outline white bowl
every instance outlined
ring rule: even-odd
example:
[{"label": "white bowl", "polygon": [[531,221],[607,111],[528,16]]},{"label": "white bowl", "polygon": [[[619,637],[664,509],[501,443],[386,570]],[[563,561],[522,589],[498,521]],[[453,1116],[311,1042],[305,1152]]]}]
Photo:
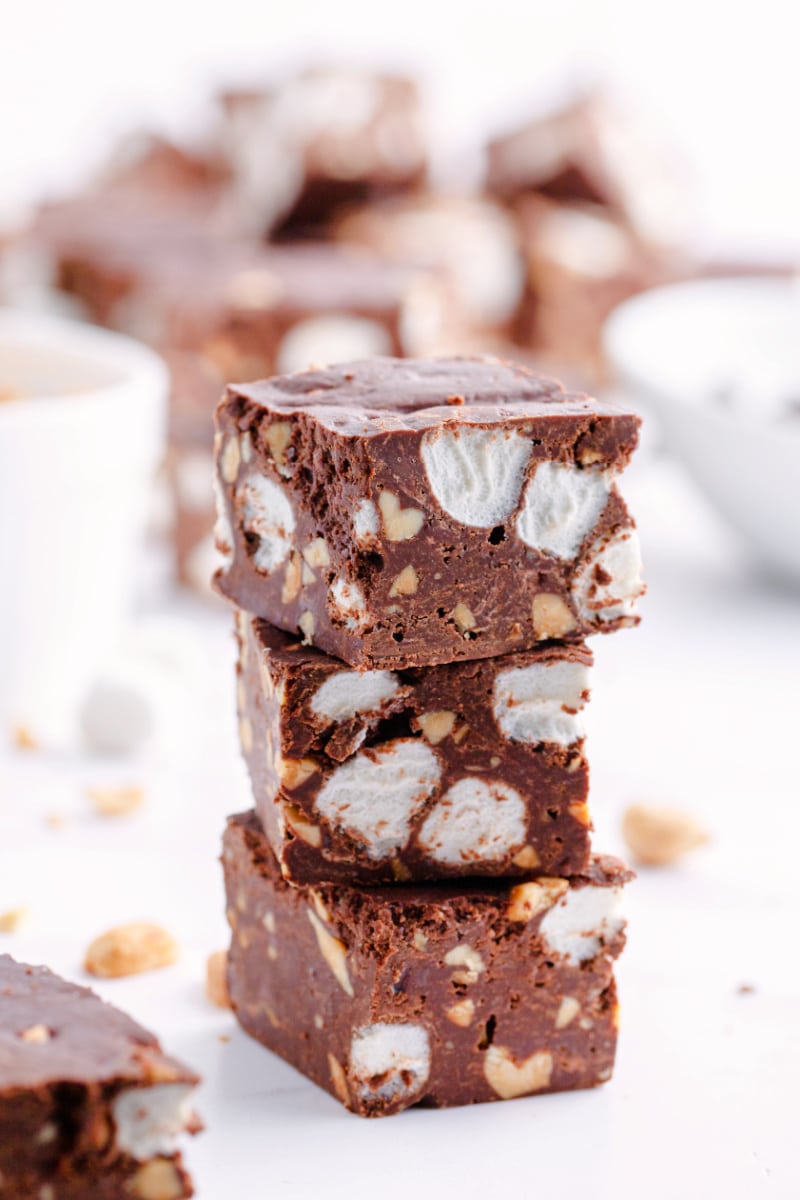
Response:
[{"label": "white bowl", "polygon": [[99,663],[115,647],[135,598],[138,554],[147,522],[154,475],[163,456],[168,380],[166,369],[156,354],[128,339],[78,322],[0,309],[0,392],[19,396],[0,401],[0,738],[12,725],[22,725],[35,734],[65,731]]},{"label": "white bowl", "polygon": [[611,315],[604,332],[605,351],[622,385],[658,416],[668,442],[721,513],[742,533],[759,559],[774,572],[800,583],[800,285],[792,279],[745,277],[694,281],[656,289],[625,302]]}]

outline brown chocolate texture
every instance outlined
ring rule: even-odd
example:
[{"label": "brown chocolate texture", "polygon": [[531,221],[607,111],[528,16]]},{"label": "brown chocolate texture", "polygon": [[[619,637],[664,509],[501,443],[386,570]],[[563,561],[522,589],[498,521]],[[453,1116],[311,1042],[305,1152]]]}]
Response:
[{"label": "brown chocolate texture", "polygon": [[641,592],[638,545],[632,521],[613,481],[636,447],[639,417],[584,395],[567,393],[557,382],[517,366],[490,359],[374,360],[231,387],[217,412],[217,459],[221,497],[218,546],[228,559],[215,578],[218,589],[240,606],[355,666],[385,667],[425,665],[518,652],[552,638],[576,641],[595,631],[609,631],[637,622],[636,599]]},{"label": "brown chocolate texture", "polygon": [[[178,1061],[164,1054],[154,1036],[120,1011],[103,1002],[92,991],[66,982],[43,967],[30,967],[0,955],[0,1193],[18,1200],[37,1200],[46,1195],[70,1200],[90,1194],[100,1200],[147,1199],[148,1180],[160,1179],[168,1200],[194,1194],[179,1155],[155,1152],[136,1158],[116,1121],[119,1098],[131,1093],[135,1098],[148,1096],[148,1089],[172,1085],[190,1092],[199,1081],[197,1076]],[[190,1133],[200,1127],[195,1117],[185,1127]]]},{"label": "brown chocolate texture", "polygon": [[588,774],[579,712],[588,697],[590,653],[584,646],[548,646],[510,656],[422,668],[358,672],[262,621],[237,614],[239,729],[259,816],[285,877],[296,880],[371,884],[477,875],[577,874],[586,866],[589,854]]},{"label": "brown chocolate texture", "polygon": [[235,1011],[244,1029],[361,1116],[383,1116],[413,1105],[450,1106],[594,1086],[611,1077],[616,1043],[617,1009],[612,966],[624,943],[623,923],[614,910],[621,886],[631,877],[615,859],[594,858],[585,875],[570,880],[547,878],[519,883],[479,882],[370,889],[327,885],[293,886],[283,880],[254,814],[230,819],[223,854],[232,942],[229,963],[229,986]]}]

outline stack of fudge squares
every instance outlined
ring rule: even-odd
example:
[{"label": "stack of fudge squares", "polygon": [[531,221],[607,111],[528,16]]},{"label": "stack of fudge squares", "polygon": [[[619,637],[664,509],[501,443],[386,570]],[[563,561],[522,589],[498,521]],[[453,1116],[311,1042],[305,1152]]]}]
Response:
[{"label": "stack of fudge squares", "polygon": [[381,1117],[414,1105],[458,1105],[598,1085],[612,1074],[618,1029],[613,963],[625,943],[620,892],[632,875],[617,859],[592,853],[581,711],[587,702],[592,658],[584,637],[633,625],[642,588],[637,534],[615,482],[638,442],[637,415],[578,393],[528,369],[490,358],[406,359],[379,358],[229,387],[217,411],[218,545],[224,557],[215,586],[237,606],[239,731],[254,793],[254,811],[230,818],[222,851],[232,943],[228,964],[230,998],[242,1027],[360,1115]]}]

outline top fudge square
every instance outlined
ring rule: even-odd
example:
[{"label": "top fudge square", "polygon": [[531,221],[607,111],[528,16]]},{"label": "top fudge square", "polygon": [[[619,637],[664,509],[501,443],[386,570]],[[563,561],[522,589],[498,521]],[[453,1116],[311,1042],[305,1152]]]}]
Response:
[{"label": "top fudge square", "polygon": [[427,665],[513,653],[549,639],[576,640],[638,622],[636,601],[642,590],[637,532],[614,482],[635,449],[640,421],[634,413],[562,388],[557,382],[519,366],[488,358],[410,360],[376,358],[229,388],[217,411],[216,453],[219,493],[217,544],[225,559],[214,580],[219,590],[241,608],[356,666],[375,668]]}]

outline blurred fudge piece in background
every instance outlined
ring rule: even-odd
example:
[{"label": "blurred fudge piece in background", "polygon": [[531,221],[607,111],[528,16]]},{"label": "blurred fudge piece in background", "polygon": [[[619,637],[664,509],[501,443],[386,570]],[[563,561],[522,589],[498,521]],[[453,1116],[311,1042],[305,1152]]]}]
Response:
[{"label": "blurred fudge piece in background", "polygon": [[426,177],[429,160],[418,88],[412,79],[360,69],[328,65],[302,71],[265,90],[230,91],[222,95],[223,139],[230,152],[239,218],[244,229],[283,240],[322,235],[342,207],[419,187]]},{"label": "blurred fudge piece in background", "polygon": [[463,319],[460,333],[475,337],[488,334],[511,336],[514,318],[523,295],[524,271],[515,219],[502,206],[484,198],[446,194],[422,193],[399,197],[351,209],[336,223],[334,234],[339,241],[369,248],[389,259],[437,268],[448,278]]}]

